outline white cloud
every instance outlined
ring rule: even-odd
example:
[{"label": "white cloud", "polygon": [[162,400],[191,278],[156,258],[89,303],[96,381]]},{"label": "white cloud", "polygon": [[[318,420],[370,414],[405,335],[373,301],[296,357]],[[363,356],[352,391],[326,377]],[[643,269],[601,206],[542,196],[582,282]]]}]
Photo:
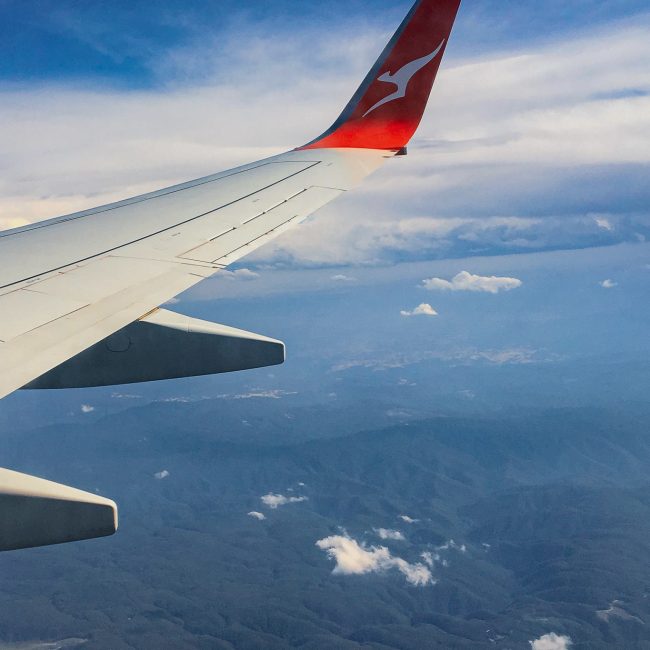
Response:
[{"label": "white cloud", "polygon": [[610,231],[614,230],[613,226],[608,218],[600,216],[595,216],[594,220],[597,226],[603,230]]},{"label": "white cloud", "polygon": [[246,514],[251,517],[261,521],[266,519],[266,517],[263,513],[256,511],[252,511]]},{"label": "white cloud", "polygon": [[399,570],[405,577],[408,583],[414,586],[424,586],[436,583],[428,567],[421,563],[411,564],[401,558],[392,556],[389,550],[385,547],[365,546],[346,535],[337,535],[318,540],[315,544],[337,563],[332,573],[346,575],[359,575],[371,573],[379,573],[394,569]]},{"label": "white cloud", "polygon": [[229,280],[238,280],[249,281],[254,280],[260,277],[258,273],[251,270],[247,268],[243,268],[232,271],[226,270],[222,270],[216,275],[217,279],[221,278]]},{"label": "white cloud", "polygon": [[419,519],[415,519],[410,517],[410,516],[403,514],[398,517],[407,524],[413,524],[419,522]]},{"label": "white cloud", "polygon": [[[377,174],[355,197],[342,199],[311,223],[295,230],[258,254],[267,260],[286,255],[295,260],[322,263],[374,261],[389,250],[412,255],[427,249],[442,256],[453,242],[463,241],[480,249],[486,235],[495,234],[498,245],[526,245],[545,219],[575,214],[606,238],[611,233],[571,204],[571,194],[551,191],[571,170],[588,165],[648,164],[650,157],[646,137],[650,132],[650,97],[642,92],[650,85],[648,19],[644,14],[633,24],[622,24],[538,43],[522,41],[518,51],[493,53],[458,63],[448,58],[436,85],[435,96],[413,144],[415,154]],[[255,38],[201,39],[204,45],[173,50],[158,60],[156,72],[166,88],[149,91],[28,84],[1,89],[0,126],[5,174],[0,181],[0,224],[9,227],[98,204],[279,152],[309,139],[329,124],[378,53],[385,38],[379,28],[369,29],[367,23],[332,32],[316,53],[305,46],[314,35],[306,31],[280,39],[260,33]],[[494,205],[494,196],[512,196],[524,207],[534,203],[542,219],[521,218],[510,200],[504,217],[502,204]],[[612,207],[627,189],[608,182]],[[530,195],[554,197],[550,207],[530,200]],[[224,119],[206,130],[217,105]],[[421,205],[437,206],[423,211]]]},{"label": "white cloud", "polygon": [[568,650],[572,644],[572,640],[569,636],[561,635],[554,633],[550,633],[544,635],[537,639],[529,642],[531,646],[532,650]]},{"label": "white cloud", "polygon": [[163,470],[154,474],[154,478],[158,480],[163,480],[169,477],[171,473],[167,470]]},{"label": "white cloud", "polygon": [[619,284],[611,279],[606,279],[601,282],[600,281],[600,286],[606,289],[616,288]]},{"label": "white cloud", "polygon": [[338,274],[331,276],[331,278],[330,279],[336,282],[343,282],[341,283],[354,282],[356,278],[342,274]]},{"label": "white cloud", "polygon": [[279,494],[270,493],[261,497],[261,501],[268,507],[272,509],[276,509],[281,506],[289,504],[304,502],[308,500],[308,497],[303,496],[299,497],[289,497]]},{"label": "white cloud", "polygon": [[[522,40],[516,49],[458,61],[447,59],[409,158],[388,165],[359,191],[338,201],[315,219],[257,252],[256,259],[324,264],[374,262],[397,256],[448,256],[460,247],[465,253],[493,248],[516,250],[562,244],[571,245],[594,232],[601,238],[624,237],[619,217],[629,184],[618,182],[616,175],[632,173],[622,168],[650,163],[650,95],[648,16],[642,14],[634,22],[555,39]],[[152,58],[151,66],[166,85],[150,91],[29,84],[0,88],[0,134],[5,172],[0,180],[0,225],[9,227],[111,201],[286,150],[317,135],[337,114],[382,47],[389,24],[369,28],[366,21],[319,39],[319,48],[305,47],[314,36],[307,29],[286,39],[260,32],[245,38],[210,39]],[[588,181],[614,230],[603,229],[583,207],[584,186],[570,181],[576,168],[610,165],[599,182]],[[216,105],[222,118],[216,125],[213,118]]]},{"label": "white cloud", "polygon": [[436,563],[441,561],[441,557],[438,553],[434,553],[427,551],[421,553],[421,558],[424,560],[425,564],[432,568],[433,568]]},{"label": "white cloud", "polygon": [[95,411],[95,407],[91,405],[86,404],[82,404],[84,405],[81,405],[81,409],[82,413],[87,414],[91,413]]},{"label": "white cloud", "polygon": [[409,311],[403,310],[399,313],[404,317],[423,316],[438,316],[438,313],[433,309],[431,305],[426,303],[422,303],[414,309]]},{"label": "white cloud", "polygon": [[374,530],[379,537],[383,540],[404,541],[405,538],[402,532],[395,530],[388,529],[384,528],[375,528]]},{"label": "white cloud", "polygon": [[462,271],[453,277],[451,281],[439,278],[432,278],[424,280],[422,284],[425,289],[433,291],[460,291],[485,292],[493,294],[497,294],[501,291],[509,291],[518,288],[522,286],[522,281],[516,278],[491,276],[481,276],[472,274],[466,271]]},{"label": "white cloud", "polygon": [[436,547],[436,550],[441,551],[452,550],[456,550],[462,553],[466,553],[467,549],[465,544],[457,544],[452,538],[444,544],[440,546]]}]

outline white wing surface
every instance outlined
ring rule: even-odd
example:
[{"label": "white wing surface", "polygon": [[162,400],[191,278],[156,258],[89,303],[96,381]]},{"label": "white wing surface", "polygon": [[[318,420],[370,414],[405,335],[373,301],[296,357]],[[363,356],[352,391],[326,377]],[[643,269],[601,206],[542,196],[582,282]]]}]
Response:
[{"label": "white wing surface", "polygon": [[0,233],[0,396],[8,394],[132,322],[148,315],[159,305],[254,250],[354,186],[392,154],[383,151],[326,149],[292,152],[200,180],[114,204]]}]

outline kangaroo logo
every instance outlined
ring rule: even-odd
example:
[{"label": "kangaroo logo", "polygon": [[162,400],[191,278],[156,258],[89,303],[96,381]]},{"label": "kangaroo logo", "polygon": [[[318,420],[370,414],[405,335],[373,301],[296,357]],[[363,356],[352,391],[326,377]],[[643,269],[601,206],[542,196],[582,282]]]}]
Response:
[{"label": "kangaroo logo", "polygon": [[362,116],[365,117],[372,112],[383,105],[406,96],[406,92],[408,85],[415,74],[433,60],[439,53],[445,43],[445,38],[431,54],[415,60],[405,65],[399,70],[393,74],[388,72],[378,77],[377,81],[379,81],[393,84],[397,86],[397,90],[375,104]]}]

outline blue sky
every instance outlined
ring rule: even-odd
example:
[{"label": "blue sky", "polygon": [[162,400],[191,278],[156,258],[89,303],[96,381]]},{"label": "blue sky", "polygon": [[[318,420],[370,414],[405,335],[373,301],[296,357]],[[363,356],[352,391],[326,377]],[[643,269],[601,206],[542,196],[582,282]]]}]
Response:
[{"label": "blue sky", "polygon": [[[256,1],[241,3],[234,0],[166,0],[154,5],[147,0],[103,2],[96,0],[82,2],[67,0],[3,0],[0,5],[0,79],[7,81],[44,80],[91,80],[134,88],[160,84],[166,82],[156,71],[156,59],[170,50],[193,46],[198,41],[224,36],[233,29],[249,28],[272,32],[284,39],[299,31],[333,31],[342,20],[383,29],[392,29],[408,9],[409,1],[389,2],[382,0],[332,0],[316,3],[281,0],[272,3]],[[611,23],[647,11],[647,4],[640,0],[621,0],[606,2],[587,0],[534,2],[530,0],[519,2],[465,0],[459,21],[453,53],[473,53],[520,43],[537,41]]]}]

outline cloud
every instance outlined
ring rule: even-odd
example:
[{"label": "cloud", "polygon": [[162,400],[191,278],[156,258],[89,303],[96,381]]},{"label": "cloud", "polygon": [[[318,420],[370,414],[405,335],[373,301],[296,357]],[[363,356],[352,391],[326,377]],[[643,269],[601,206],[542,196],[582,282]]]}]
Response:
[{"label": "cloud", "polygon": [[407,524],[413,524],[419,522],[419,519],[415,519],[410,517],[410,516],[403,514],[398,517]]},{"label": "cloud", "polygon": [[[396,164],[391,162],[360,189],[323,210],[318,217],[257,252],[254,260],[290,264],[384,263],[404,259],[440,258],[610,244],[650,235],[648,171],[650,120],[648,15],[639,15],[634,21],[569,35],[565,38],[520,39],[505,51],[466,57],[462,62],[447,57],[434,91],[435,96],[411,149],[415,153]],[[347,29],[323,34],[319,24],[319,48],[307,47],[315,35],[307,29],[280,39],[275,29],[215,38],[197,38],[193,47],[168,48],[167,55],[150,57],[155,77],[165,84],[146,90],[31,82],[0,87],[0,140],[3,144],[4,173],[0,181],[0,224],[8,227],[97,205],[290,149],[323,131],[342,107],[382,47],[388,25],[370,25],[365,17],[362,25],[353,19]],[[612,230],[600,227],[592,215],[610,222]],[[212,116],[217,106],[223,118],[216,125]]]},{"label": "cloud", "polygon": [[609,289],[614,288],[618,286],[618,283],[614,281],[611,279],[606,279],[599,283],[602,288]]},{"label": "cloud", "polygon": [[497,294],[501,291],[509,291],[518,288],[522,286],[522,281],[516,278],[491,276],[481,276],[472,274],[466,271],[462,271],[455,276],[450,281],[439,278],[432,278],[424,280],[422,284],[425,289],[433,291],[460,291],[485,292],[493,294]]},{"label": "cloud", "polygon": [[308,501],[308,497],[303,496],[297,497],[289,497],[279,494],[270,493],[261,497],[261,501],[268,507],[272,509],[276,509],[281,506]]},{"label": "cloud", "polygon": [[251,517],[261,521],[266,519],[266,517],[263,513],[255,511],[252,511],[246,514]]},{"label": "cloud", "polygon": [[452,538],[444,544],[437,547],[436,546],[436,550],[440,551],[453,550],[457,550],[462,553],[466,553],[467,549],[465,544],[457,544]]},{"label": "cloud", "polygon": [[354,282],[356,278],[342,274],[338,274],[331,276],[331,278],[330,279],[336,282],[344,282],[342,283],[350,282]]},{"label": "cloud", "polygon": [[434,553],[427,551],[421,553],[421,558],[424,560],[425,564],[431,568],[433,568],[436,563],[441,561],[441,557],[438,553]]},{"label": "cloud", "polygon": [[421,563],[411,564],[401,558],[392,556],[389,550],[385,547],[365,546],[346,535],[337,535],[325,538],[316,542],[317,547],[327,552],[328,556],[337,563],[332,573],[344,575],[361,575],[371,573],[380,573],[393,569],[399,570],[405,577],[408,583],[414,586],[424,586],[436,583],[428,567]]},{"label": "cloud", "polygon": [[438,562],[444,567],[450,566],[448,560],[443,557],[442,553],[447,551],[454,550],[464,554],[467,552],[467,548],[465,544],[458,544],[452,539],[441,545],[436,547],[434,551],[428,551],[422,552],[420,556],[428,567],[433,568]]},{"label": "cloud", "polygon": [[163,470],[154,474],[154,478],[158,480],[163,480],[169,477],[171,473],[167,470]]},{"label": "cloud", "polygon": [[247,268],[241,268],[233,271],[225,270],[221,270],[216,276],[217,279],[224,279],[232,281],[235,280],[249,281],[254,280],[260,277],[259,273],[253,271]]},{"label": "cloud", "polygon": [[404,541],[406,540],[402,532],[395,530],[388,529],[384,528],[375,528],[374,530],[379,537],[383,540]]},{"label": "cloud", "polygon": [[95,407],[91,405],[86,404],[82,404],[84,405],[81,405],[81,409],[82,413],[87,414],[89,414],[95,411]]},{"label": "cloud", "polygon": [[598,227],[604,230],[609,231],[615,230],[612,224],[608,218],[595,216],[594,220]]},{"label": "cloud", "polygon": [[410,311],[403,310],[399,313],[404,317],[423,316],[438,316],[438,313],[433,309],[431,305],[426,303],[422,303],[412,310]]},{"label": "cloud", "polygon": [[554,633],[550,633],[544,635],[537,639],[529,642],[531,646],[532,650],[568,650],[572,644],[572,640],[569,636],[561,635]]}]

